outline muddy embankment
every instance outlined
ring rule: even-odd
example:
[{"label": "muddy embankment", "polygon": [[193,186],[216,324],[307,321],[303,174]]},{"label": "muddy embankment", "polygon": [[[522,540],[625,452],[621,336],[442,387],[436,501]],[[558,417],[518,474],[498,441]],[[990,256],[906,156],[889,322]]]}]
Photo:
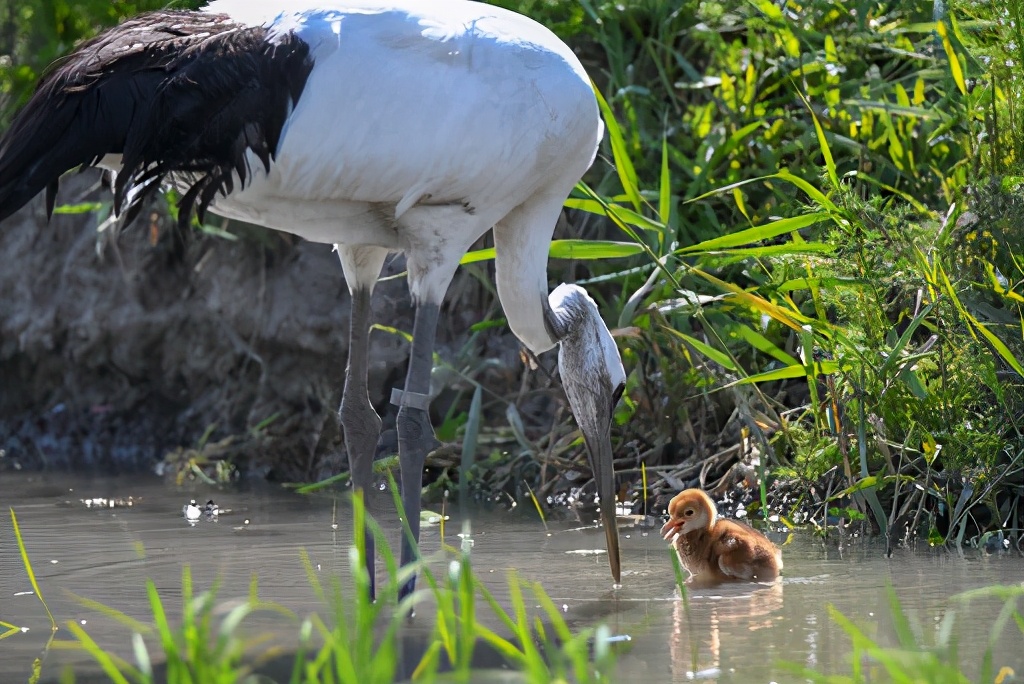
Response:
[{"label": "muddy embankment", "polygon": [[[0,450],[0,469],[23,468],[85,469],[118,472],[151,468],[177,447],[194,447],[213,425],[212,440],[234,435],[235,455],[251,474],[279,479],[309,479],[335,472],[345,462],[335,417],[346,367],[349,296],[338,261],[330,246],[309,243],[285,234],[232,224],[242,237],[235,241],[197,233],[176,241],[169,218],[157,212],[148,213],[115,237],[114,231],[98,232],[95,214],[56,215],[47,223],[41,197],[0,225]],[[409,349],[399,336],[375,332],[372,339],[369,384],[372,401],[388,422],[394,418],[387,401],[391,387],[403,380]],[[380,283],[374,296],[374,321],[411,331],[412,311],[403,277]],[[66,178],[57,205],[110,200],[96,172]],[[464,342],[468,326],[481,315],[450,305],[438,329],[441,353]],[[405,264],[397,258],[384,273],[401,273]],[[256,436],[251,429],[276,415]]]}]

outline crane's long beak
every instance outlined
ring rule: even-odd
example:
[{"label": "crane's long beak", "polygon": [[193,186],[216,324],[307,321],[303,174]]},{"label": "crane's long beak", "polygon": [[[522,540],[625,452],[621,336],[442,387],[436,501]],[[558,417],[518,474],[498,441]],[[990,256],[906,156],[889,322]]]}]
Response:
[{"label": "crane's long beak", "polygon": [[591,435],[584,431],[584,437],[587,445],[594,477],[600,501],[600,510],[602,522],[605,530],[607,551],[612,575],[615,583],[619,584],[621,580],[621,573],[619,541],[616,518],[613,457],[610,433],[610,426],[606,424],[597,435]]}]

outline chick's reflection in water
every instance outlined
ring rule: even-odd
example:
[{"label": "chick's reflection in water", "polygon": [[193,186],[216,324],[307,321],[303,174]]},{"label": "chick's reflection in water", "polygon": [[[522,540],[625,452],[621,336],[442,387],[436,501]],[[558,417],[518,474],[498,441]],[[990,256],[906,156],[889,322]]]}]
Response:
[{"label": "chick's reflection in water", "polygon": [[[717,590],[686,588],[687,597],[679,596],[673,605],[672,622],[668,645],[672,682],[694,679],[716,679],[721,671],[723,648],[726,652],[726,662],[735,662],[737,653],[750,646],[748,642],[738,644],[722,643],[722,634],[731,635],[734,640],[744,631],[753,631],[770,628],[780,618],[783,605],[783,586],[781,580],[769,585],[752,585],[734,584],[724,585]],[[773,658],[767,657],[763,662],[768,663]]]}]

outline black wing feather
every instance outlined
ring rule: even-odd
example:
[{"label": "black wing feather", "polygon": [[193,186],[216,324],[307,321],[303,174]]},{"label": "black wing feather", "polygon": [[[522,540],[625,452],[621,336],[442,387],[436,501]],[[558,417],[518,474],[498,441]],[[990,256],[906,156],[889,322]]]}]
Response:
[{"label": "black wing feather", "polygon": [[132,219],[145,199],[170,175],[189,186],[179,202],[179,221],[186,225],[194,208],[201,216],[218,193],[226,194],[233,189],[233,172],[243,185],[251,175],[245,157],[249,149],[269,171],[288,112],[301,95],[312,66],[308,45],[293,34],[282,34],[269,41],[266,28],[244,26],[223,15],[194,12],[163,11],[144,14],[105,32],[80,46],[42,79],[35,93],[0,141],[0,221],[46,189],[48,213],[52,212],[59,176],[74,167],[94,165],[107,154],[121,154],[123,165],[114,186],[116,211]]}]

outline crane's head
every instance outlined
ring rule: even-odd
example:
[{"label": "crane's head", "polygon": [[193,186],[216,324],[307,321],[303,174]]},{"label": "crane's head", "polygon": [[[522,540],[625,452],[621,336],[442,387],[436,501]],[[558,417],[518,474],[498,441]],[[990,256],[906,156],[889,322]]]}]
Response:
[{"label": "crane's head", "polygon": [[580,286],[562,284],[549,295],[548,324],[560,344],[559,355],[559,369],[564,389],[587,447],[600,501],[601,518],[604,526],[611,570],[616,583],[620,582],[620,556],[616,523],[613,460],[610,430],[614,409],[624,389],[626,377],[617,347],[592,298]]}]

